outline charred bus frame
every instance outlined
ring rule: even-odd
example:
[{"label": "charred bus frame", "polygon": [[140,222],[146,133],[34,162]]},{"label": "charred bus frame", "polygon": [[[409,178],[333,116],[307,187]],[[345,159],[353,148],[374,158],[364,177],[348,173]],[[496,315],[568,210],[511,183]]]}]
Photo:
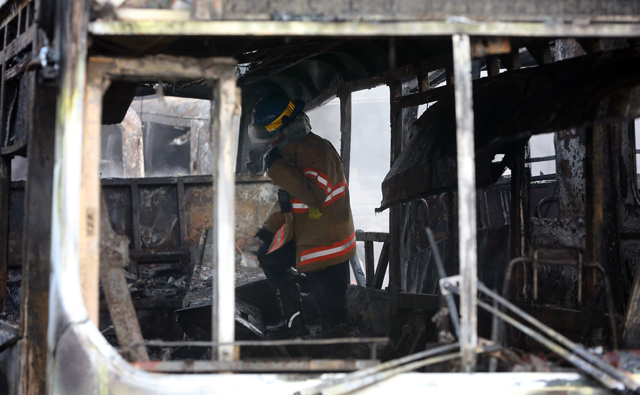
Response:
[{"label": "charred bus frame", "polygon": [[[89,38],[154,36],[261,37],[389,37],[389,54],[394,52],[394,38],[451,36],[453,57],[431,58],[418,65],[399,67],[367,79],[336,84],[315,97],[311,108],[337,95],[341,102],[342,153],[348,170],[350,146],[350,93],[386,83],[391,91],[391,162],[397,160],[403,148],[403,109],[426,103],[447,95],[455,96],[459,247],[461,323],[460,351],[466,371],[474,371],[477,346],[477,255],[475,227],[476,203],[472,74],[472,52],[502,56],[514,62],[507,68],[516,69],[516,54],[509,44],[510,38],[636,38],[640,36],[640,17],[637,12],[629,15],[575,16],[569,22],[530,17],[520,21],[474,21],[463,18],[448,20],[409,20],[405,17],[366,18],[345,17],[345,21],[261,20],[265,15],[255,15],[247,20],[224,20],[226,1],[194,1],[191,12],[173,11],[114,10],[116,21],[100,20],[89,22],[88,5],[80,1],[57,4],[55,47],[49,48],[46,31],[53,18],[45,12],[53,6],[46,2],[39,3],[41,30],[32,26],[34,2],[15,8],[4,25],[3,74],[3,101],[11,79],[24,73],[40,102],[28,110],[33,115],[27,138],[1,150],[4,158],[0,164],[0,210],[5,219],[8,213],[9,157],[26,149],[29,165],[26,199],[29,215],[25,215],[24,301],[20,329],[6,327],[15,334],[10,340],[21,338],[20,392],[44,393],[44,378],[49,376],[48,392],[71,392],[66,383],[69,373],[62,362],[87,363],[82,370],[92,379],[75,390],[80,392],[108,385],[116,389],[135,388],[152,393],[165,384],[167,393],[181,384],[184,390],[210,387],[211,376],[198,377],[188,384],[183,377],[156,377],[134,369],[111,350],[90,320],[96,318],[99,257],[99,163],[96,157],[102,97],[110,79],[185,78],[216,80],[216,112],[212,118],[217,143],[214,210],[218,287],[214,294],[214,341],[219,361],[232,361],[237,355],[233,347],[233,270],[233,196],[233,131],[231,117],[236,108],[234,61],[215,57],[202,59],[166,57],[109,58],[89,55]],[[389,240],[386,235],[360,235],[359,241],[388,240],[390,289],[400,303],[425,303],[426,297],[401,294],[401,213],[399,206],[392,206]],[[526,177],[512,177],[511,255],[525,255],[526,221]],[[453,86],[429,89],[428,72],[445,67]],[[412,76],[422,81],[419,92],[407,95],[402,91],[402,79]],[[0,292],[5,292],[7,253],[4,243],[0,249]],[[365,260],[368,287],[376,286],[370,279],[375,270],[370,253]],[[597,234],[604,220],[599,212],[592,213],[590,228]],[[603,195],[596,192],[590,199],[591,208],[603,203]],[[603,247],[594,241],[590,259],[596,261]],[[524,168],[525,151],[518,154],[516,173]],[[22,51],[29,52],[28,61],[10,62]],[[596,151],[592,170],[604,160]],[[38,57],[40,49],[50,49],[53,55]],[[3,103],[3,118],[11,117],[11,110]],[[41,351],[47,343],[48,369]],[[1,224],[0,236],[7,233],[7,223]],[[628,3],[619,1],[620,9],[627,10]],[[11,129],[3,127],[4,141]],[[596,182],[604,175],[593,173]],[[56,125],[55,134],[51,133],[51,123]],[[249,378],[256,384],[260,378]]]}]

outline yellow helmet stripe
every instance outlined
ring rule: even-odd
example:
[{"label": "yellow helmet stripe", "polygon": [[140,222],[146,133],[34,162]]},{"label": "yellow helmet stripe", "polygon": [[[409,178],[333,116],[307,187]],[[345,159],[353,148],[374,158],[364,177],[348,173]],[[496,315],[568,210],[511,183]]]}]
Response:
[{"label": "yellow helmet stripe", "polygon": [[278,128],[282,125],[282,118],[285,116],[290,116],[295,108],[295,105],[293,101],[290,101],[287,107],[283,113],[271,123],[265,126],[265,129],[270,132],[272,132]]}]

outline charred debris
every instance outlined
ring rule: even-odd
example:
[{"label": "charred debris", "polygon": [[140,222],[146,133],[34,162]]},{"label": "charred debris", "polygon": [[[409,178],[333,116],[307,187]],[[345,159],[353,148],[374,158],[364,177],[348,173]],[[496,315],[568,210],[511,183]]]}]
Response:
[{"label": "charred debris", "polygon": [[[145,371],[171,373],[351,372],[302,391],[346,393],[402,372],[527,372],[576,371],[596,381],[588,383],[618,392],[637,391],[640,382],[626,373],[640,373],[640,217],[635,120],[640,117],[640,49],[636,31],[624,30],[620,15],[599,15],[613,18],[611,30],[586,32],[570,8],[559,10],[576,18],[547,35],[524,29],[511,34],[397,34],[378,24],[379,32],[201,34],[186,21],[181,32],[161,33],[136,25],[142,15],[94,5],[91,15],[81,14],[89,27],[57,25],[45,17],[50,2],[12,3],[14,8],[3,7],[0,96],[0,241],[0,306],[0,365],[7,366],[18,358],[25,369],[4,380],[46,377],[46,354],[48,333],[59,333],[73,312],[56,315],[58,299],[49,298],[54,253],[65,248],[57,232],[54,187],[67,173],[54,173],[55,144],[65,140],[53,131],[61,95],[83,90],[82,142],[71,146],[82,153],[77,257],[86,316],[127,361]],[[336,97],[340,103],[340,151],[349,178],[351,158],[361,148],[352,144],[352,135],[368,132],[352,129],[352,93],[388,86],[390,167],[380,186],[382,199],[375,211],[389,211],[388,232],[357,231],[360,254],[352,261],[353,283],[349,289],[349,326],[321,334],[304,275],[298,277],[311,334],[303,339],[266,340],[263,328],[277,320],[275,297],[256,261],[257,241],[252,237],[275,200],[276,188],[264,174],[262,157],[268,147],[251,144],[246,132],[254,104],[270,90],[305,101],[308,109],[320,108]],[[271,22],[328,23],[319,12],[266,13]],[[531,137],[552,134],[553,156],[532,156]],[[78,66],[73,61],[86,57],[86,78],[80,88],[63,84]],[[227,15],[241,15],[260,5],[247,0],[227,7]],[[633,19],[640,11],[621,0],[608,7]],[[531,174],[532,163],[555,162],[555,174]],[[56,58],[47,52],[54,37],[61,44]],[[357,9],[342,10],[344,20],[357,19]],[[539,20],[525,6],[521,20]],[[45,387],[44,379],[33,380],[34,394]],[[218,249],[227,239],[235,243],[234,249]],[[129,0],[123,8],[146,8]],[[71,15],[80,11],[61,7]]]}]

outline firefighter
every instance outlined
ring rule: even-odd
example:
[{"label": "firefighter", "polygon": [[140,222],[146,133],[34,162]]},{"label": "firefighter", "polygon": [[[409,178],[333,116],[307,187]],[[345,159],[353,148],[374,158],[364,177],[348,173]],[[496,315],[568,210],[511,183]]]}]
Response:
[{"label": "firefighter", "polygon": [[250,138],[254,142],[271,142],[271,148],[265,155],[265,167],[274,184],[280,187],[278,198],[262,228],[255,234],[263,242],[258,251],[258,259],[271,287],[275,290],[281,314],[279,324],[266,328],[267,336],[274,338],[297,337],[308,333],[299,289],[293,267],[306,276],[310,290],[318,310],[323,332],[330,332],[347,321],[346,291],[349,281],[349,259],[355,255],[356,240],[350,204],[348,186],[344,175],[341,158],[331,143],[311,132],[311,127],[308,116],[303,112],[304,101],[290,100],[284,95],[272,94],[263,98],[256,104],[249,129]]}]

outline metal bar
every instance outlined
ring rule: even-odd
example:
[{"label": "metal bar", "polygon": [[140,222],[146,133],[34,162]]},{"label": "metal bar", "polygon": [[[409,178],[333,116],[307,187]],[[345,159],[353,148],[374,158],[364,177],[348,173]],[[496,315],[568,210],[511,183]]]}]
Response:
[{"label": "metal bar", "polygon": [[105,77],[125,79],[132,81],[147,81],[151,79],[161,79],[170,80],[174,78],[187,79],[200,79],[217,80],[225,78],[228,67],[234,67],[237,63],[234,59],[222,57],[206,58],[201,59],[190,57],[179,57],[167,55],[156,55],[152,56],[133,58],[114,58],[98,56],[91,57],[92,62],[105,64]]},{"label": "metal bar", "polygon": [[[0,223],[0,312],[4,312],[6,308],[6,295],[8,275],[8,263],[9,215],[11,180],[11,158],[7,157],[0,157],[0,218],[5,218]],[[5,83],[5,78],[0,78],[0,108],[4,109]],[[0,75],[4,75],[6,68],[6,51],[3,49],[1,53]],[[25,306],[21,306],[20,334],[25,332]],[[0,142],[5,141],[8,130],[2,130],[0,133]],[[4,125],[4,119],[6,115],[4,111],[0,111],[0,125]],[[3,34],[1,46],[4,48],[7,35]],[[25,279],[23,275],[22,282],[22,287],[26,290]],[[43,101],[43,107],[51,103]],[[46,338],[42,345],[46,348]],[[3,33],[5,33],[5,27],[2,27]],[[38,120],[35,125],[41,125]],[[27,347],[32,346],[27,343]],[[26,266],[23,262],[23,268]],[[50,186],[50,182],[46,184]],[[25,353],[22,355],[29,355]]]},{"label": "metal bar", "polygon": [[476,198],[475,173],[474,122],[471,71],[470,40],[469,35],[453,35],[453,44],[455,93],[457,164],[458,188],[458,215],[460,270],[462,280],[460,301],[461,315],[460,342],[464,371],[468,372],[475,371],[477,339],[477,281]]},{"label": "metal bar", "polygon": [[[211,118],[214,138],[214,181],[215,179],[213,206],[213,265],[212,308],[212,338],[214,342],[225,343],[234,342],[235,329],[235,238],[233,229],[235,229],[235,162],[234,157],[238,131],[234,127],[233,119],[236,108],[237,93],[234,66],[229,65],[220,71],[225,74],[217,82],[213,93],[214,101],[214,113]],[[234,346],[222,345],[212,350],[212,358],[223,361],[229,361],[236,360],[238,356]]]},{"label": "metal bar", "polygon": [[[108,309],[119,344],[129,344],[135,341],[140,343],[143,339],[139,323],[122,268],[127,265],[129,239],[124,236],[119,236],[113,231],[109,219],[109,214],[103,194],[101,198],[100,245],[100,278]],[[128,356],[130,360],[137,360],[148,361],[149,359],[146,348],[140,346],[131,349]]]},{"label": "metal bar", "polygon": [[425,91],[402,96],[398,98],[399,106],[404,109],[405,108],[417,106],[428,103],[433,102],[439,101],[451,96],[453,92],[452,86],[448,85],[440,87],[431,89]]},{"label": "metal bar", "polygon": [[101,154],[102,99],[104,92],[108,86],[108,81],[103,80],[104,64],[100,63],[88,62],[84,106],[92,111],[85,111],[83,121],[82,172],[80,196],[80,205],[79,242],[80,276],[80,280],[84,302],[91,321],[98,327],[99,321],[99,284],[100,262],[100,231],[101,227],[100,204],[100,196],[101,192],[99,159]]},{"label": "metal bar", "polygon": [[374,289],[381,289],[383,284],[389,261],[390,249],[390,243],[385,241],[379,258],[374,277]]},{"label": "metal bar", "polygon": [[[558,345],[545,338],[541,335],[510,317],[502,312],[479,300],[478,305],[484,309],[498,316],[503,320],[539,342],[564,359],[571,363],[578,368],[596,379],[608,388],[617,391],[623,391],[626,385],[622,382],[581,359],[575,354],[564,349]],[[634,383],[634,387],[629,388],[635,388],[636,384]]]},{"label": "metal bar", "polygon": [[13,336],[6,341],[4,343],[0,344],[0,354],[4,351],[16,344],[21,338],[21,337],[16,335],[14,336]]},{"label": "metal bar", "polygon": [[251,360],[229,361],[163,361],[141,362],[131,364],[138,369],[152,372],[175,373],[203,373],[226,372],[258,373],[315,372],[346,372],[364,369],[378,364],[378,361],[368,360],[349,360],[305,359],[307,360],[273,361],[255,361]]},{"label": "metal bar", "polygon": [[352,99],[350,91],[346,89],[341,89],[338,93],[340,101],[340,120],[341,142],[341,156],[343,163],[343,168],[345,179],[349,182],[351,152],[352,128]]},{"label": "metal bar", "polygon": [[302,338],[279,340],[267,340],[220,342],[202,341],[155,341],[133,342],[128,347],[134,347],[142,345],[149,347],[203,347],[226,346],[257,346],[261,347],[272,346],[281,346],[298,345],[302,346],[309,345],[322,345],[345,344],[368,344],[372,343],[379,344],[386,344],[390,342],[389,338],[383,337],[376,337],[370,338],[365,337],[361,338],[342,338],[320,339],[300,339]]},{"label": "metal bar", "polygon": [[[132,214],[133,232],[133,242],[135,250],[141,250],[141,238],[140,215],[140,199],[138,185],[135,179],[130,183],[131,205]],[[129,272],[133,274],[138,275],[138,265],[137,260],[133,259],[130,262]]]},{"label": "metal bar", "polygon": [[447,21],[419,21],[397,22],[361,21],[317,22],[291,21],[284,22],[274,21],[164,21],[142,20],[134,22],[108,21],[90,22],[88,32],[94,35],[179,36],[391,36],[419,36],[470,35],[490,36],[537,37],[640,37],[640,27],[634,23],[610,23],[606,22],[584,24],[580,23],[518,22],[498,22],[458,23]]},{"label": "metal bar", "polygon": [[181,248],[185,248],[185,240],[188,235],[185,202],[185,191],[184,182],[182,179],[178,179],[177,186],[177,193],[178,197],[177,201],[178,205],[179,229],[180,235],[180,244]]},{"label": "metal bar", "polygon": [[[390,208],[389,219],[389,226],[391,241],[390,246],[389,269],[389,286],[393,290],[399,291],[402,287],[401,269],[402,247],[402,206],[397,205]],[[391,128],[390,157],[390,168],[401,154],[402,150],[403,134],[402,109],[399,105],[397,100],[402,94],[402,84],[400,80],[391,79],[388,83],[390,94],[390,124]],[[390,48],[394,45],[390,45]]]},{"label": "metal bar", "polygon": [[[439,276],[441,279],[447,277],[443,262],[441,257],[432,231],[430,227],[426,227],[425,230],[427,234],[428,239],[436,264],[438,271]],[[459,318],[457,310],[453,296],[449,294],[445,296],[445,297],[449,311],[449,315],[453,324],[456,336],[459,340],[461,336]],[[419,199],[423,201],[425,199]]]},{"label": "metal bar", "polygon": [[349,260],[357,285],[360,286],[366,286],[366,285],[367,279],[366,281],[365,275],[362,269],[361,263],[357,253]]},{"label": "metal bar", "polygon": [[[462,354],[458,353],[448,354],[420,360],[386,370],[367,375],[353,380],[349,380],[330,387],[325,388],[318,392],[309,392],[306,394],[333,395],[339,395],[350,394],[358,390],[402,373],[409,372],[423,367],[440,363],[460,358]],[[483,348],[479,348],[473,351],[476,353],[483,353],[489,350]],[[350,376],[350,373],[345,376]]]},{"label": "metal bar", "polygon": [[[478,286],[481,291],[491,297],[523,319],[539,329],[546,335],[570,350],[585,360],[601,369],[616,379],[622,382],[626,386],[635,390],[640,387],[640,385],[624,373],[618,370],[611,365],[586,351],[583,346],[575,343],[560,334],[554,330],[523,311],[519,308],[488,288],[483,283],[479,282]],[[494,311],[500,311],[485,304],[485,306],[489,307],[493,310],[487,310],[495,314]],[[504,320],[503,316],[498,316]],[[484,302],[478,301],[479,304]],[[506,316],[503,312],[500,313]]]},{"label": "metal bar", "polygon": [[11,158],[0,157],[0,218],[5,219],[0,222],[0,313],[6,309],[6,295],[8,271],[8,255],[9,215],[10,195],[11,173]]},{"label": "metal bar", "polygon": [[[83,129],[88,39],[86,32],[90,9],[80,1],[55,3],[60,11],[56,31],[60,33],[56,38],[60,74],[56,90],[57,100],[55,105],[50,98],[40,97],[38,108],[46,103],[56,107],[55,122],[50,122],[48,115],[45,122],[49,122],[46,128],[49,135],[54,124],[55,135],[52,189],[51,217],[50,244],[50,278],[47,284],[51,284],[51,299],[59,302],[48,304],[49,317],[46,324],[39,322],[39,324],[48,326],[48,333],[59,333],[62,327],[68,328],[77,323],[85,322],[88,318],[77,283],[80,264],[79,255],[80,189],[82,174],[82,151]],[[22,380],[31,388],[25,394],[42,394],[47,392],[47,387],[53,388],[54,377],[64,369],[60,360],[47,351],[46,370],[27,372]],[[26,356],[30,353],[43,354],[47,347],[47,342],[41,346],[27,351]],[[63,325],[59,318],[64,316],[66,320]],[[49,339],[50,344],[56,344],[56,339]],[[46,225],[38,224],[46,230]],[[99,155],[93,159],[99,161]]]},{"label": "metal bar", "polygon": [[360,379],[367,376],[390,369],[421,359],[427,358],[439,354],[452,351],[459,349],[459,344],[455,343],[434,348],[397,359],[385,362],[374,367],[352,373],[331,381],[319,384],[313,387],[296,392],[294,395],[315,395],[320,393],[325,389]]},{"label": "metal bar", "polygon": [[366,232],[356,231],[356,240],[363,242],[369,241],[378,242],[386,242],[390,241],[389,233],[379,232]]},{"label": "metal bar", "polygon": [[374,250],[373,241],[365,241],[365,257],[366,279],[366,287],[372,288],[374,284],[374,270],[375,272],[374,263]]},{"label": "metal bar", "polygon": [[528,158],[524,161],[527,163],[532,163],[550,161],[554,161],[556,160],[556,156],[554,155],[552,156],[540,157],[532,158]]},{"label": "metal bar", "polygon": [[22,346],[20,358],[26,387],[25,394],[40,394],[46,391],[47,353],[42,350],[47,350],[48,338],[47,325],[49,321],[51,260],[51,231],[53,206],[52,202],[54,185],[54,160],[56,141],[50,126],[56,123],[56,99],[59,88],[38,82],[37,73],[32,73],[28,78],[33,78],[34,88],[31,99],[38,102],[29,111],[32,121],[28,137],[27,155],[28,177],[25,185],[23,245],[22,288],[23,295],[29,295],[21,299],[21,337],[28,339]]}]

